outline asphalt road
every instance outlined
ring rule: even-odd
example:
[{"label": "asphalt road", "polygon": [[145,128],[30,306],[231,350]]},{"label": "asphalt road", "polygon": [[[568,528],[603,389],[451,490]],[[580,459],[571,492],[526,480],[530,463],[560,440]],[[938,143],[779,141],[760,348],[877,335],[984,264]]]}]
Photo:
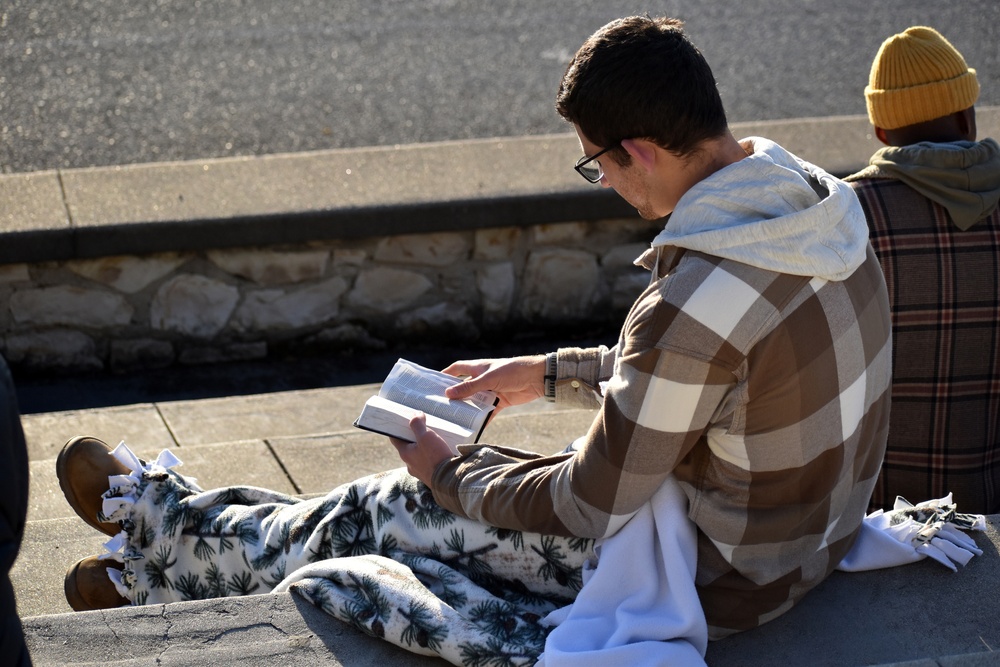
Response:
[{"label": "asphalt road", "polygon": [[984,104],[1000,104],[1000,3],[995,0],[839,0],[705,0],[568,2],[557,0],[281,0],[160,0],[139,3],[114,0],[1,0],[0,5],[0,172],[16,172],[488,137],[540,134],[569,131],[552,109],[552,98],[569,56],[589,33],[614,17],[640,12],[680,16],[714,68],[732,121],[864,113],[862,93],[871,59],[883,38],[912,24],[930,24],[942,30],[980,72]]}]

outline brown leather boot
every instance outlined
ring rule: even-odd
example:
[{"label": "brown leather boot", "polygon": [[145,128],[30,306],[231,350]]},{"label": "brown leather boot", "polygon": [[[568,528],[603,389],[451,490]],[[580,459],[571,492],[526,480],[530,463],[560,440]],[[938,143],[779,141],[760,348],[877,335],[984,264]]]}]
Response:
[{"label": "brown leather boot", "polygon": [[110,536],[118,534],[121,530],[117,523],[104,523],[97,519],[102,506],[102,494],[109,490],[108,476],[118,474],[130,474],[130,470],[109,454],[113,450],[105,443],[95,438],[84,436],[77,436],[68,441],[57,458],[56,470],[60,485],[69,504],[84,521],[98,530]]},{"label": "brown leather boot", "polygon": [[113,560],[100,560],[95,555],[80,560],[69,569],[65,577],[64,588],[67,600],[73,611],[84,611],[113,608],[131,604],[128,600],[120,595],[107,572],[107,568],[123,569],[123,565]]}]

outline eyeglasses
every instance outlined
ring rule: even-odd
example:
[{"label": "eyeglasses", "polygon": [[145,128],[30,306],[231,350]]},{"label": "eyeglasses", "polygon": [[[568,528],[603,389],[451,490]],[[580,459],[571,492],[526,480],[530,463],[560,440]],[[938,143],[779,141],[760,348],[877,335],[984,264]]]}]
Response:
[{"label": "eyeglasses", "polygon": [[617,143],[606,148],[591,156],[585,155],[578,160],[574,167],[575,170],[588,181],[592,183],[596,183],[600,182],[604,175],[603,169],[599,162],[595,161],[601,156],[620,145]]}]

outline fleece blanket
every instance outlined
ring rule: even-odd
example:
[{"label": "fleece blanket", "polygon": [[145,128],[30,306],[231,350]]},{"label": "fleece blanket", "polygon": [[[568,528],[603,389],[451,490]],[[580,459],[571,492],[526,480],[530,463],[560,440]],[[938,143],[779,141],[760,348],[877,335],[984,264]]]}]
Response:
[{"label": "fleece blanket", "polygon": [[[687,517],[687,500],[673,478],[614,536],[595,542],[496,529],[456,516],[438,507],[428,489],[401,469],[370,476],[306,501],[256,487],[230,487],[205,491],[175,470],[182,463],[168,451],[147,464],[122,445],[113,453],[132,472],[112,477],[103,504],[105,518],[119,522],[123,532],[108,542],[109,575],[124,597],[137,604],[289,591],[308,600],[336,618],[414,653],[439,656],[455,665],[506,666],[704,665],[708,631],[695,588],[696,529]],[[983,530],[985,517],[958,513],[950,497],[912,505],[900,499],[894,511],[867,516],[858,540],[839,568],[848,571],[895,566],[930,557],[953,569],[981,552],[962,530]]]}]

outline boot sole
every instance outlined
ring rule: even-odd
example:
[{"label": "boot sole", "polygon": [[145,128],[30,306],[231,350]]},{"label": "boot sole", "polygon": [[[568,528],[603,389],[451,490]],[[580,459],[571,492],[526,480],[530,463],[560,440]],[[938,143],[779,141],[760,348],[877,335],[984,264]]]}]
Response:
[{"label": "boot sole", "polygon": [[[67,573],[64,580],[64,592],[67,602],[73,610],[79,612],[113,608],[123,606],[127,606],[131,603],[126,598],[120,598],[120,604],[99,605],[94,605],[85,598],[81,592],[78,585],[79,570],[82,564],[89,559],[83,559],[74,564]],[[107,583],[111,584],[110,578]]]},{"label": "boot sole", "polygon": [[88,611],[93,609],[85,600],[80,593],[76,583],[79,568],[82,560],[73,565],[66,575],[64,581],[64,592],[67,602],[74,611]]},{"label": "boot sole", "polygon": [[102,442],[97,439],[89,436],[76,436],[66,443],[57,457],[56,466],[57,477],[62,491],[70,505],[79,517],[92,527],[112,538],[121,531],[117,524],[99,522],[96,518],[85,515],[79,508],[79,500],[67,481],[68,475],[66,468],[66,462],[72,449],[83,442],[89,441]]}]

